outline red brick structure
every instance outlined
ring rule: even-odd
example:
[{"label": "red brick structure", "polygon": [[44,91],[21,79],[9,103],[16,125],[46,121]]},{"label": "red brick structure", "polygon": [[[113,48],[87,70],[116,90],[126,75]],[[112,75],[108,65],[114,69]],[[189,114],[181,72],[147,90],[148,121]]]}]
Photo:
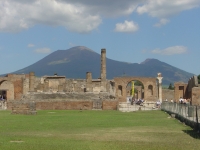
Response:
[{"label": "red brick structure", "polygon": [[200,105],[200,84],[199,86],[197,76],[194,76],[189,79],[188,83],[176,82],[174,85],[175,89],[174,96],[177,103],[179,99],[181,97],[188,100],[192,105]]},{"label": "red brick structure", "polygon": [[141,82],[144,86],[144,96],[143,98],[148,101],[156,101],[158,98],[158,88],[156,84],[157,83],[157,79],[156,78],[140,77],[118,77],[114,78],[116,93],[115,95],[119,102],[126,102],[127,94],[127,89],[126,89],[128,84],[132,81],[136,81],[137,80]]}]

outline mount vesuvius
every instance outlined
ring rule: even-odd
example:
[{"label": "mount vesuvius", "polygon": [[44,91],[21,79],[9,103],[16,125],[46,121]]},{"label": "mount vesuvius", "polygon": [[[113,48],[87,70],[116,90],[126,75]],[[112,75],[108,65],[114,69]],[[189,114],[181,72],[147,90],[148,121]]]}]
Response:
[{"label": "mount vesuvius", "polygon": [[[77,46],[71,48],[67,50],[58,50],[52,53],[35,63],[29,66],[19,70],[11,73],[20,74],[24,73],[26,74],[33,71],[36,76],[52,75],[56,74],[65,76],[68,78],[81,78],[86,79],[86,72],[92,72],[92,78],[100,78],[100,67],[101,59],[101,55],[88,48],[83,46]],[[156,77],[158,72],[162,73],[163,79],[163,84],[168,85],[170,83],[179,82],[177,81],[187,82],[189,78],[193,76],[193,74],[182,70],[160,61],[156,59],[147,59],[143,62],[139,64],[137,63],[130,63],[122,62],[106,58],[107,79],[113,79],[114,77],[125,76],[131,76],[152,77]]]}]

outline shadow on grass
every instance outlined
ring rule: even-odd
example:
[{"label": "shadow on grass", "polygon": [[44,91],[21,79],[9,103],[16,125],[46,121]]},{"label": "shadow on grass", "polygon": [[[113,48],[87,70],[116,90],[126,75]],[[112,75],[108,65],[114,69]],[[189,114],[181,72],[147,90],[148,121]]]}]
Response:
[{"label": "shadow on grass", "polygon": [[199,132],[195,130],[183,130],[183,132],[184,132],[192,137],[196,139],[199,139],[200,141],[200,132]]}]

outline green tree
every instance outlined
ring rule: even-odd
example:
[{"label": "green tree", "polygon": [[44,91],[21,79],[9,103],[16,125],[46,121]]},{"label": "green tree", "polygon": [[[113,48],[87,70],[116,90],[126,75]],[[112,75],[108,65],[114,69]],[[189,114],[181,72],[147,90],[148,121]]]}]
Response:
[{"label": "green tree", "polygon": [[144,85],[141,83],[143,82],[141,82],[137,80],[136,80],[134,84],[136,86],[142,86],[142,89],[144,89]]},{"label": "green tree", "polygon": [[200,75],[198,75],[198,84],[200,84]]},{"label": "green tree", "polygon": [[170,82],[168,89],[173,90],[174,90],[174,88]]}]

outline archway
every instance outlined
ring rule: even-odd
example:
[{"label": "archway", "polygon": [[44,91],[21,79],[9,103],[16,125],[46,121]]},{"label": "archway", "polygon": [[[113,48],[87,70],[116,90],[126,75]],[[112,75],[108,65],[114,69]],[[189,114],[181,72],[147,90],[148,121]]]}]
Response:
[{"label": "archway", "polygon": [[14,100],[14,86],[12,82],[5,80],[4,80],[0,82],[0,95],[3,95],[6,100]]},{"label": "archway", "polygon": [[133,80],[129,82],[128,83],[126,87],[126,92],[127,98],[130,102],[130,98],[131,99],[135,101],[136,100],[140,100],[144,99],[144,86],[142,82],[138,80]]},{"label": "archway", "polygon": [[[157,83],[157,78],[147,77],[116,77],[115,79],[114,77],[115,85],[116,89],[117,87],[116,94],[116,98],[117,98],[119,102],[125,102],[127,101],[127,97],[131,96],[131,92],[130,89],[131,85],[130,82],[135,81],[139,82],[138,88],[135,84],[134,87],[136,88],[133,88],[137,91],[136,93],[136,97],[140,99],[140,98],[146,100],[144,101],[155,102],[158,98],[158,87],[156,83]],[[128,89],[130,90],[127,90]]]}]

